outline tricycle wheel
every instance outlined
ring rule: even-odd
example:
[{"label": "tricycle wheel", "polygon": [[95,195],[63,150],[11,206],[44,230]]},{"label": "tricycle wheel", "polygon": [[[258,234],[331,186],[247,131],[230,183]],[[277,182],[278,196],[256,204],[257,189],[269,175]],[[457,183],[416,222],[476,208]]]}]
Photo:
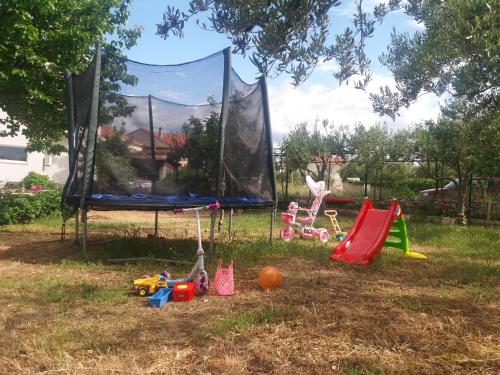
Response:
[{"label": "tricycle wheel", "polygon": [[139,296],[141,296],[142,297],[147,295],[147,289],[145,288],[139,288],[138,291]]},{"label": "tricycle wheel", "polygon": [[282,229],[280,232],[280,237],[285,241],[289,241],[293,239],[295,235],[294,229],[291,227],[287,226],[283,228]]},{"label": "tricycle wheel", "polygon": [[322,229],[319,234],[319,238],[322,243],[327,243],[329,239],[329,235],[327,230],[326,229]]},{"label": "tricycle wheel", "polygon": [[198,273],[195,283],[196,287],[196,291],[198,295],[203,295],[207,293],[209,289],[209,280],[207,272],[204,270],[200,270]]}]

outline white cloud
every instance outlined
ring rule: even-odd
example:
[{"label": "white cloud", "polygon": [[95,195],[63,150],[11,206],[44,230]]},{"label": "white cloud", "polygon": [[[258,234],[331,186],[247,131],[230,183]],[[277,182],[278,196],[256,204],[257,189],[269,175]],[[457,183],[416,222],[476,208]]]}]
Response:
[{"label": "white cloud", "polygon": [[[340,6],[332,8],[332,13],[337,14],[341,16],[347,16],[351,17],[356,11],[356,7],[355,2],[352,0],[341,4]],[[373,12],[374,7],[380,3],[380,0],[364,0],[362,3],[362,7],[364,11],[369,12]]]},{"label": "white cloud", "polygon": [[407,24],[410,28],[415,29],[419,31],[424,31],[426,28],[424,23],[422,22],[417,22],[415,19],[411,19],[407,21]]},{"label": "white cloud", "polygon": [[380,86],[394,87],[395,83],[392,77],[374,74],[367,93],[356,89],[351,84],[337,87],[332,77],[324,84],[307,84],[294,89],[288,82],[282,82],[275,84],[269,82],[269,95],[273,138],[276,143],[300,122],[306,121],[312,128],[315,118],[323,119],[327,118],[337,125],[347,125],[352,127],[357,123],[362,123],[366,126],[371,126],[377,123],[386,123],[390,129],[405,128],[412,124],[429,119],[436,119],[439,113],[439,99],[433,95],[424,95],[414,104],[407,109],[402,109],[395,121],[387,117],[381,117],[373,111],[368,92],[376,92]]},{"label": "white cloud", "polygon": [[187,101],[188,97],[184,92],[180,92],[171,90],[161,90],[156,93],[159,97],[160,98],[168,101],[172,101],[176,102],[179,101],[183,102]]},{"label": "white cloud", "polygon": [[330,60],[326,62],[322,62],[318,63],[315,69],[320,72],[325,73],[331,73],[335,72],[339,70],[339,64],[334,60]]}]

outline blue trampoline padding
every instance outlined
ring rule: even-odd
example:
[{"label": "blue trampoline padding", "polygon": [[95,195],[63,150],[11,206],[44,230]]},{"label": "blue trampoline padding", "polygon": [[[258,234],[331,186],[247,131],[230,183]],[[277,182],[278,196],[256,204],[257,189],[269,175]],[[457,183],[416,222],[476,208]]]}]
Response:
[{"label": "blue trampoline padding", "polygon": [[[191,206],[196,205],[203,205],[213,203],[217,200],[215,196],[203,196],[190,192],[184,194],[174,195],[155,195],[139,193],[127,194],[92,194],[87,201],[96,203],[100,202],[104,203],[108,202],[115,205],[131,203],[135,205],[145,204],[146,205],[156,205],[154,204],[165,205],[180,206],[187,205]],[[221,205],[239,205],[246,206],[267,204],[273,202],[254,196],[231,196],[227,197],[222,197]],[[79,200],[79,195],[73,195],[72,200]]]},{"label": "blue trampoline padding", "polygon": [[223,197],[222,199],[222,203],[231,205],[232,204],[237,205],[241,204],[242,205],[247,205],[258,204],[269,203],[269,201],[263,199],[255,196],[236,196],[232,197],[228,196],[230,197]]}]

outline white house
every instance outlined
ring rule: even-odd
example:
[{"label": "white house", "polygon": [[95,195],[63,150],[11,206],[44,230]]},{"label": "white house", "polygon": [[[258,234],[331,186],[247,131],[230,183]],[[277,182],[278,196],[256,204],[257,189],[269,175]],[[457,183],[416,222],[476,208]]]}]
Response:
[{"label": "white house", "polygon": [[[47,175],[51,181],[61,184],[65,183],[68,176],[68,154],[64,153],[57,156],[53,155],[49,155],[39,152],[27,152],[26,147],[28,142],[25,136],[20,134],[14,137],[0,137],[0,182],[18,182],[23,180],[29,172],[33,171],[38,173]],[[5,113],[0,110],[0,117],[5,118]],[[5,126],[0,123],[0,130],[6,130]],[[67,146],[67,140],[63,140],[62,144]]]},{"label": "white house", "polygon": [[[327,167],[325,173],[325,179],[330,179],[330,183],[327,182],[327,186],[329,186],[329,190],[335,193],[341,193],[343,189],[342,179],[341,178],[339,172],[346,160],[340,156],[332,155],[327,162]],[[316,157],[314,162],[308,165],[308,169],[317,173],[319,173],[320,163],[321,165],[319,158]]]}]

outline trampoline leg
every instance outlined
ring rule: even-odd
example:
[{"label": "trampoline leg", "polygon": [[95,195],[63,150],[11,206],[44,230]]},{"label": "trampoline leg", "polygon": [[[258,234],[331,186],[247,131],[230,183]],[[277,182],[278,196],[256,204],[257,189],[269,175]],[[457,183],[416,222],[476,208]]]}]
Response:
[{"label": "trampoline leg", "polygon": [[223,228],[224,220],[225,209],[221,209],[220,218],[218,222],[217,231],[219,234]]},{"label": "trampoline leg", "polygon": [[80,242],[79,233],[80,225],[79,221],[79,217],[80,213],[78,208],[75,215],[75,235],[74,242],[75,244],[79,244]]},{"label": "trampoline leg", "polygon": [[88,236],[87,238],[88,233],[87,220],[87,209],[83,209],[82,212],[82,222],[83,230],[82,245],[82,249],[84,253],[87,251],[87,244]]},{"label": "trampoline leg", "polygon": [[233,215],[234,211],[232,207],[230,211],[229,226],[229,239],[232,240],[233,238]]},{"label": "trampoline leg", "polygon": [[154,237],[157,238],[158,236],[158,210],[156,210],[155,213],[155,222]]},{"label": "trampoline leg", "polygon": [[65,239],[66,235],[66,224],[64,221],[61,227],[61,241],[62,243]]},{"label": "trampoline leg", "polygon": [[216,211],[214,208],[211,213],[211,220],[210,235],[209,252],[208,256],[209,260],[209,262],[211,262],[213,258],[215,233]]},{"label": "trampoline leg", "polygon": [[272,246],[273,234],[274,227],[276,212],[276,208],[273,208],[271,215],[270,229],[269,238],[269,242]]}]

